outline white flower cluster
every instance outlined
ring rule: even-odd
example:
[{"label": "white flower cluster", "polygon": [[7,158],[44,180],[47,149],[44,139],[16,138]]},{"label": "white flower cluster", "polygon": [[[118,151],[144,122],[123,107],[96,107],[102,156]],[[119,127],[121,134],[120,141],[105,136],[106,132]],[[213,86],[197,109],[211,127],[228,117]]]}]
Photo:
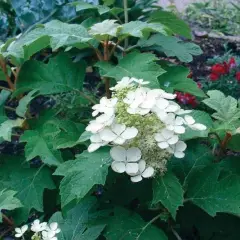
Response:
[{"label": "white flower cluster", "polygon": [[[47,222],[42,222],[41,224],[40,220],[37,219],[32,223],[30,228],[33,233],[34,231],[34,235],[30,238],[33,240],[56,240],[58,239],[56,235],[61,231],[58,227],[58,225],[56,222],[50,223],[48,226]],[[23,236],[28,229],[28,225],[25,225],[20,228],[15,228],[15,232],[16,232],[15,236],[16,238],[20,238],[23,237]]]},{"label": "white flower cluster", "polygon": [[113,146],[110,153],[113,160],[112,165],[112,169],[116,172],[121,173],[126,172],[134,183],[142,180],[142,178],[152,177],[158,170],[162,175],[166,170],[166,163],[172,154],[177,158],[182,158],[185,156],[184,152],[187,146],[184,142],[180,140],[180,135],[185,133],[186,127],[196,130],[204,130],[207,128],[202,124],[196,123],[192,116],[188,115],[189,111],[182,110],[179,105],[173,101],[177,95],[168,93],[161,89],[150,89],[144,86],[150,83],[139,79],[124,77],[115,87],[111,88],[114,96],[110,99],[103,97],[97,105],[93,106],[93,111],[92,115],[97,118],[90,122],[86,129],[93,134],[90,139],[91,143],[88,149],[89,152],[93,152],[102,146],[108,145]]}]

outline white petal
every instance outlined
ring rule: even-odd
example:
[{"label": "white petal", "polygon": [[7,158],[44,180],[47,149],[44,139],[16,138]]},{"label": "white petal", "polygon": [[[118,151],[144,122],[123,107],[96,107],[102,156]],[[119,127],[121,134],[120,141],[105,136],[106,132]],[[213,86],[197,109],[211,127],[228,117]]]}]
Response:
[{"label": "white petal", "polygon": [[138,130],[134,127],[128,127],[130,128],[126,128],[126,129],[121,135],[121,137],[128,140],[129,139],[131,139],[137,136],[138,132]]},{"label": "white petal", "polygon": [[133,175],[138,173],[139,168],[138,167],[138,163],[127,163],[126,166],[126,173],[130,175]]},{"label": "white petal", "polygon": [[181,134],[185,133],[185,127],[181,126],[175,126],[174,129],[175,133]]},{"label": "white petal", "polygon": [[139,148],[133,147],[131,148],[129,148],[126,153],[127,158],[127,162],[136,162],[140,160],[141,158],[141,150]]},{"label": "white petal", "polygon": [[134,182],[138,182],[142,181],[142,176],[141,175],[138,175],[131,177],[131,181]]},{"label": "white petal", "polygon": [[95,134],[90,137],[90,141],[93,143],[98,143],[102,142],[102,139],[101,139],[99,134]]},{"label": "white petal", "polygon": [[22,232],[20,228],[15,228],[15,232],[17,233],[21,233]]},{"label": "white petal", "polygon": [[155,97],[153,96],[148,96],[140,106],[142,108],[147,108],[148,109],[153,107],[156,101]]},{"label": "white petal", "polygon": [[184,120],[185,120],[187,124],[191,125],[195,123],[195,121],[193,117],[189,115],[185,115],[187,116],[184,116]]},{"label": "white petal", "polygon": [[[107,97],[102,97],[99,102],[100,102],[101,105],[106,105],[108,101]],[[96,105],[95,104],[95,106],[96,106]]]},{"label": "white petal", "polygon": [[161,98],[157,100],[156,105],[158,108],[162,110],[167,108],[169,104],[169,103],[170,102],[165,99]]},{"label": "white petal", "polygon": [[204,125],[199,123],[195,123],[197,124],[194,124],[190,126],[188,126],[194,130],[199,130],[200,131],[205,130],[208,128]]},{"label": "white petal", "polygon": [[158,143],[158,145],[161,149],[165,149],[169,147],[169,144],[166,142],[162,142]]},{"label": "white petal", "polygon": [[59,225],[55,222],[52,222],[50,225],[51,230],[55,231],[56,229],[57,231],[58,226]]},{"label": "white petal", "polygon": [[155,135],[155,139],[157,142],[161,142],[166,140],[161,133],[156,133]]},{"label": "white petal", "polygon": [[151,111],[151,108],[137,108],[137,113],[141,115],[145,115]]},{"label": "white petal", "polygon": [[123,102],[129,104],[131,104],[133,101],[135,97],[135,92],[134,91],[130,91],[130,93],[129,91],[125,99],[123,99]]},{"label": "white petal", "polygon": [[120,146],[117,146],[112,148],[111,147],[110,154],[113,160],[123,162],[125,162],[127,157],[126,158],[127,154],[127,151],[125,150],[126,149]]},{"label": "white petal", "polygon": [[112,119],[112,115],[104,114],[100,115],[100,116],[96,118],[96,122],[99,123],[104,123]]},{"label": "white petal", "polygon": [[125,139],[121,137],[118,137],[112,142],[118,145],[120,145],[124,144],[126,140]]},{"label": "white petal", "polygon": [[117,137],[118,136],[109,129],[110,128],[106,128],[102,130],[99,134],[102,140],[109,142],[110,142],[116,139]]},{"label": "white petal", "polygon": [[86,127],[86,131],[93,132],[91,133],[96,133],[100,131],[104,128],[104,124],[98,123],[95,121],[94,121],[90,122],[90,124]]},{"label": "white petal", "polygon": [[111,128],[112,128],[112,130],[115,134],[119,136],[119,135],[123,133],[126,128],[126,125],[122,124],[115,124],[117,123],[113,124]]},{"label": "white petal", "polygon": [[139,172],[140,173],[141,173],[145,170],[146,166],[146,162],[144,160],[140,160],[138,164]]},{"label": "white petal", "polygon": [[171,147],[170,147],[166,149],[169,153],[173,154],[174,153],[174,149]]},{"label": "white petal", "polygon": [[160,120],[164,122],[164,121],[167,117],[167,113],[162,110],[160,110],[156,112],[157,115]]},{"label": "white petal", "polygon": [[21,231],[24,233],[27,231],[28,227],[28,225],[25,225],[21,227]]},{"label": "white petal", "polygon": [[148,178],[152,177],[154,173],[154,169],[151,167],[147,167],[145,171],[142,173],[142,177],[147,178]]},{"label": "white petal", "polygon": [[175,127],[172,125],[167,125],[166,128],[167,129],[171,131],[175,131],[174,130]]},{"label": "white petal", "polygon": [[163,98],[170,99],[175,99],[176,98],[176,94],[166,93],[168,92],[163,91],[161,95]]},{"label": "white petal", "polygon": [[14,237],[18,238],[22,237],[23,234],[22,233],[18,233],[14,235],[16,236]]},{"label": "white petal", "polygon": [[92,112],[92,116],[94,117],[98,115],[99,113],[100,112],[96,110]]},{"label": "white petal", "polygon": [[182,117],[176,117],[175,121],[175,125],[179,126],[182,125],[183,125],[184,121]]},{"label": "white petal", "polygon": [[177,158],[184,158],[185,154],[186,153],[178,151],[174,153],[174,156]]},{"label": "white petal", "polygon": [[173,138],[174,132],[167,129],[163,129],[161,132],[162,136],[166,139],[170,139],[172,136]]},{"label": "white petal", "polygon": [[169,146],[170,145],[166,142],[159,142],[158,144],[159,148],[164,149],[168,148]]},{"label": "white petal", "polygon": [[173,124],[175,120],[175,114],[174,113],[170,113],[165,116],[167,117],[163,119],[164,122],[170,125],[171,124]]},{"label": "white petal", "polygon": [[111,166],[113,171],[114,171],[118,173],[124,173],[126,169],[126,167],[124,163],[123,162],[119,162],[113,161],[115,162],[112,162]]},{"label": "white petal", "polygon": [[179,138],[177,135],[175,135],[169,139],[168,142],[170,145],[176,144],[178,142]]},{"label": "white petal", "polygon": [[175,149],[177,151],[184,151],[187,147],[186,143],[182,141],[180,141],[176,144]]}]

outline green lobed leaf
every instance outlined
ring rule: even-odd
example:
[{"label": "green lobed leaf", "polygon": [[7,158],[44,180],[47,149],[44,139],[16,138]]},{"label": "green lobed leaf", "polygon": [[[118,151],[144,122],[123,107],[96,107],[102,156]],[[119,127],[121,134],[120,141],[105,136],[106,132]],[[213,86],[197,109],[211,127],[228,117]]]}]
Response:
[{"label": "green lobed leaf", "polygon": [[2,90],[0,93],[0,124],[1,124],[8,119],[5,113],[4,105],[6,101],[11,94],[11,92],[10,91]]},{"label": "green lobed leaf", "polygon": [[168,209],[174,219],[176,218],[176,213],[179,207],[184,205],[183,204],[183,191],[182,187],[177,178],[172,172],[168,171],[164,176],[161,176],[154,178],[153,183],[153,199],[151,203],[156,204],[160,202],[162,203],[164,207]]},{"label": "green lobed leaf", "polygon": [[23,206],[18,198],[15,197],[16,193],[17,193],[16,191],[8,190],[1,190],[0,193],[0,224],[2,221],[2,216],[1,211],[4,210],[15,210],[13,209],[19,208]]},{"label": "green lobed leaf", "polygon": [[64,177],[60,184],[60,188],[61,202],[63,208],[65,206],[73,200],[76,199],[80,200],[88,193],[95,184],[100,184],[104,185],[108,172],[108,168],[110,164],[110,159],[109,148],[105,147],[107,148],[102,148],[95,152],[89,154],[86,150],[81,154],[76,156],[76,160],[68,161],[60,165],[55,172],[54,175],[59,175]]},{"label": "green lobed leaf", "polygon": [[135,214],[125,209],[121,208],[115,208],[114,212],[114,216],[110,219],[109,223],[107,226],[106,231],[104,235],[105,236],[107,240],[120,240],[118,239],[127,240],[131,240],[135,239],[140,240],[151,240],[155,239],[162,240],[167,240],[167,238],[165,234],[161,229],[156,227],[152,225],[150,225],[146,227],[147,223],[137,214]]},{"label": "green lobed leaf", "polygon": [[19,104],[17,108],[16,109],[16,114],[21,117],[25,117],[25,115],[27,111],[29,103],[34,99],[37,95],[38,90],[33,90],[31,91],[19,101]]},{"label": "green lobed leaf", "polygon": [[240,151],[240,134],[235,134],[237,135],[233,135],[230,140],[229,140],[227,144],[227,148],[228,148],[234,151]]},{"label": "green lobed leaf", "polygon": [[121,29],[119,32],[120,39],[123,39],[129,36],[131,36],[139,38],[147,37],[151,32],[157,32],[167,35],[167,28],[163,25],[160,23],[148,23],[140,21],[131,21],[131,22],[123,24],[121,27]]},{"label": "green lobed leaf", "polygon": [[157,22],[162,24],[169,28],[173,33],[191,39],[191,30],[189,26],[181,19],[177,17],[174,13],[167,11],[157,10],[159,11],[155,11],[151,14],[149,22]]},{"label": "green lobed leaf", "polygon": [[101,213],[96,211],[96,201],[93,197],[89,197],[80,201],[74,208],[67,212],[67,216],[63,218],[61,212],[57,212],[51,217],[50,222],[58,222],[61,232],[57,236],[59,240],[79,240],[77,239],[86,240],[93,240],[97,239],[103,230],[105,226],[104,222],[98,223],[93,224],[91,220]]},{"label": "green lobed leaf", "polygon": [[195,119],[196,123],[200,123],[206,126],[207,128],[206,130],[202,131],[194,130],[188,127],[186,127],[186,129],[185,133],[181,135],[181,139],[185,141],[188,140],[198,138],[203,138],[208,137],[209,131],[209,130],[213,128],[213,122],[209,114],[203,111],[195,110],[191,111],[193,112],[186,114],[191,116]]},{"label": "green lobed leaf", "polygon": [[0,168],[0,179],[1,183],[0,190],[2,190],[6,188],[11,190],[16,191],[15,197],[19,199],[24,206],[20,210],[25,213],[22,216],[23,219],[26,220],[30,211],[30,210],[34,209],[40,212],[43,212],[43,194],[45,189],[55,189],[55,186],[53,182],[51,177],[52,173],[51,173],[50,169],[44,166],[38,169],[31,168],[25,165],[21,157],[17,156],[4,156],[6,157],[1,156],[3,161]]},{"label": "green lobed leaf", "polygon": [[90,139],[90,138],[92,134],[91,132],[85,131],[80,135],[80,136],[78,140],[77,139],[77,143],[82,143]]},{"label": "green lobed leaf", "polygon": [[226,97],[223,93],[218,90],[212,90],[207,92],[207,94],[209,98],[203,100],[203,103],[207,105],[209,107],[216,111],[212,116],[216,119],[222,121],[227,121],[229,124],[234,121],[240,118],[240,110],[238,107],[238,103],[236,99],[230,96]]},{"label": "green lobed leaf", "polygon": [[150,53],[145,53],[133,52],[129,54],[128,54],[120,60],[118,65],[116,66],[112,66],[112,68],[109,64],[106,68],[106,63],[102,62],[99,62],[95,65],[104,71],[109,70],[104,75],[104,76],[114,78],[118,80],[118,81],[127,76],[130,77],[141,78],[145,80],[145,81],[149,81],[149,87],[150,87],[154,88],[159,87],[158,79],[156,78],[166,72],[155,62],[158,60],[155,55]]},{"label": "green lobed leaf", "polygon": [[220,179],[219,180],[220,168],[216,163],[215,165],[206,167],[197,172],[194,173],[189,181],[187,191],[187,200],[192,202],[201,208],[205,211],[212,216],[216,216],[216,213],[220,212],[224,212],[236,214],[240,214],[239,202],[240,200],[240,176],[234,175],[228,175]]},{"label": "green lobed leaf", "polygon": [[193,59],[192,55],[193,56],[199,55],[203,53],[200,47],[194,43],[184,42],[179,39],[175,37],[169,36],[165,36],[161,34],[157,34],[152,36],[147,40],[141,39],[143,40],[139,40],[138,45],[142,47],[147,48],[146,47],[151,50],[155,50],[160,52],[164,52],[168,57],[177,57],[180,61],[185,62],[191,62]]},{"label": "green lobed leaf", "polygon": [[176,90],[178,91],[187,92],[199,97],[204,98],[206,97],[205,93],[198,87],[196,82],[195,82],[191,79],[186,77],[189,75],[189,69],[185,67],[181,66],[174,66],[170,67],[165,67],[166,72],[159,77],[158,78],[160,84],[162,88],[164,88],[168,91]]},{"label": "green lobed leaf", "polygon": [[174,173],[176,174],[183,184],[184,189],[186,188],[189,183],[189,178],[191,178],[191,175],[199,171],[203,168],[209,165],[211,165],[214,160],[214,157],[211,151],[207,146],[201,145],[197,142],[196,141],[192,141],[192,142],[187,143],[187,148],[185,152],[185,156],[184,158],[180,160],[176,158],[172,158],[171,163],[173,170]]},{"label": "green lobed leaf", "polygon": [[29,61],[24,64],[21,69],[18,80],[17,86],[17,92],[20,93],[24,92],[28,90],[38,90],[40,94],[53,94],[65,92],[82,89],[83,83],[85,76],[86,66],[85,62],[73,63],[67,55],[63,53],[59,53],[56,57],[50,59],[50,61],[46,64],[36,61]]}]

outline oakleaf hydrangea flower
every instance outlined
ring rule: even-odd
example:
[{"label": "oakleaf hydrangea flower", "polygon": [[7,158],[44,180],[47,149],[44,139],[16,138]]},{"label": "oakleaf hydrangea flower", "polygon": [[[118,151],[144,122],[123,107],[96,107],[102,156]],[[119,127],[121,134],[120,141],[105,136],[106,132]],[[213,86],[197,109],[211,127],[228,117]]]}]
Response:
[{"label": "oakleaf hydrangea flower", "polygon": [[85,129],[93,134],[90,139],[91,143],[87,151],[92,152],[103,146],[107,145],[112,146],[110,153],[112,160],[111,168],[118,173],[125,173],[130,176],[131,182],[138,182],[145,178],[150,178],[157,174],[163,175],[167,170],[167,163],[173,154],[177,158],[184,158],[187,145],[182,141],[180,136],[185,133],[186,127],[199,131],[206,130],[206,126],[200,123],[196,123],[193,117],[189,115],[190,111],[183,110],[174,100],[177,95],[168,93],[161,89],[149,89],[147,86],[148,82],[140,79],[125,77],[110,89],[114,92],[111,99],[102,98],[99,104],[93,105],[93,115],[94,118]]},{"label": "oakleaf hydrangea flower", "polygon": [[28,229],[28,227],[29,226],[25,225],[20,228],[15,228],[15,233],[16,231],[15,237],[18,238],[22,237]]},{"label": "oakleaf hydrangea flower", "polygon": [[41,232],[46,229],[47,225],[47,223],[45,222],[41,223],[40,220],[36,219],[36,221],[35,219],[31,226],[31,231],[35,232],[36,233]]}]

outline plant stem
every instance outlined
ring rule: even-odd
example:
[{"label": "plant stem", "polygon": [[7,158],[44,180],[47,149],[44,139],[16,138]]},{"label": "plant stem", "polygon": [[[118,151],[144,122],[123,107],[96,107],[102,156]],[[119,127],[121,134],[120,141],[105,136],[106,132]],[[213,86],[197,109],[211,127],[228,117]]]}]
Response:
[{"label": "plant stem", "polygon": [[153,223],[160,218],[161,214],[162,213],[159,214],[152,219],[143,227],[141,232],[140,233],[137,237],[136,240],[138,240],[142,234],[146,229],[148,227]]},{"label": "plant stem", "polygon": [[182,239],[176,231],[171,227],[171,229],[174,235],[177,239],[178,240],[182,240]]},{"label": "plant stem", "polygon": [[4,108],[10,111],[11,111],[15,112],[16,110],[16,109],[8,106],[4,106]]},{"label": "plant stem", "polygon": [[2,86],[0,86],[1,91],[2,90],[6,90],[12,92],[12,89],[7,88]]},{"label": "plant stem", "polygon": [[95,46],[92,46],[89,42],[88,44],[90,47],[91,48],[94,50],[99,60],[99,61],[103,61],[103,57],[100,51],[96,48],[93,47]]},{"label": "plant stem", "polygon": [[[128,0],[123,0],[124,9],[124,13],[125,23],[128,23],[129,19],[128,18]],[[128,46],[128,38],[126,38],[125,41],[124,48],[126,49]]]},{"label": "plant stem", "polygon": [[2,212],[2,217],[5,222],[6,222],[11,226],[15,225],[13,224],[15,223],[4,214]]},{"label": "plant stem", "polygon": [[88,100],[90,100],[88,101],[95,105],[97,102],[87,95],[86,95],[82,92],[81,91],[77,91],[82,97]]},{"label": "plant stem", "polygon": [[111,58],[114,53],[116,49],[117,48],[121,50],[123,53],[125,51],[124,48],[123,49],[120,45],[119,47],[120,40],[119,39],[116,43],[112,42],[110,43],[113,45],[114,45],[109,55],[109,60]]},{"label": "plant stem", "polygon": [[11,80],[9,76],[8,77],[7,67],[6,63],[2,60],[0,61],[0,65],[2,69],[8,83],[10,89],[13,90],[14,90],[14,85]]}]

